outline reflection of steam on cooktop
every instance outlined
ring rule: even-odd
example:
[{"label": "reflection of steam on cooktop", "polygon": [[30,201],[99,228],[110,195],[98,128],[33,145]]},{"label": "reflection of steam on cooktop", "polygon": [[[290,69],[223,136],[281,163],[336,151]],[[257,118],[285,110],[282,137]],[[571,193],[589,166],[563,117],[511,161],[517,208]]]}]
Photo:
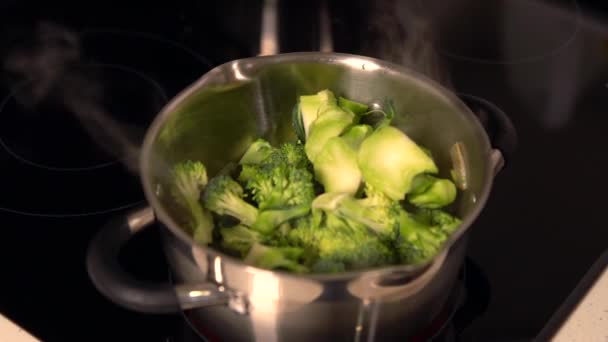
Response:
[{"label": "reflection of steam on cooktop", "polygon": [[512,64],[529,62],[543,59],[558,53],[574,40],[579,29],[581,18],[579,4],[574,0],[562,1],[558,7],[549,2],[520,0],[497,1],[453,0],[418,0],[418,5],[436,31],[438,51],[442,54],[452,58],[479,63],[502,64]]},{"label": "reflection of steam on cooktop", "polygon": [[[9,192],[17,195],[0,200],[0,209],[23,214],[46,216],[76,216],[102,213],[135,205],[143,200],[137,173],[139,147],[146,129],[168,99],[207,71],[211,65],[202,57],[176,43],[149,35],[118,31],[86,31],[79,35],[50,23],[43,23],[33,32],[16,37],[2,61],[7,88],[0,103],[0,154],[4,164],[0,176],[14,180],[5,186]],[[15,43],[25,38],[28,44]]]}]

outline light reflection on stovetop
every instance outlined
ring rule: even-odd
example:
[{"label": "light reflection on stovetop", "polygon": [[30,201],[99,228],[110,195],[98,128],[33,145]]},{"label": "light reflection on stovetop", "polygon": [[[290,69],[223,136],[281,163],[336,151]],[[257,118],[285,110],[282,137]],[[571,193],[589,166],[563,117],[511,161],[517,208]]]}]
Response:
[{"label": "light reflection on stovetop", "polygon": [[0,173],[4,179],[15,180],[4,186],[4,190],[17,195],[4,197],[0,202],[0,210],[26,215],[56,217],[68,217],[92,215],[116,211],[143,203],[143,197],[137,173],[137,153],[147,127],[168,100],[211,68],[211,64],[205,57],[178,43],[155,35],[120,30],[90,29],[76,32],[52,23],[42,22],[31,32],[17,34],[4,57],[3,89],[0,109],[0,159],[4,165]]}]

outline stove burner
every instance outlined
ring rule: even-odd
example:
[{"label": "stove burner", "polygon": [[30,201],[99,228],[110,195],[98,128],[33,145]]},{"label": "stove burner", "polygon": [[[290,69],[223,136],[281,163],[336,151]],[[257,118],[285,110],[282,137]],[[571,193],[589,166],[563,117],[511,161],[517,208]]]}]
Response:
[{"label": "stove burner", "polygon": [[120,65],[124,67],[135,69],[160,83],[170,99],[209,70],[213,65],[208,59],[183,44],[148,33],[107,29],[87,29],[82,32],[83,46],[87,58],[102,63]]},{"label": "stove burner", "polygon": [[4,192],[14,194],[0,199],[0,210],[24,215],[50,217],[73,217],[102,214],[135,206],[144,201],[134,162],[146,128],[167,101],[209,70],[211,65],[205,58],[179,43],[149,34],[116,30],[85,30],[78,35],[66,29],[42,22],[26,39],[14,39],[28,43],[14,46],[12,63],[4,64],[21,81],[18,86],[12,86],[4,101],[0,103],[0,159],[3,163],[0,175],[6,184]]},{"label": "stove burner", "polygon": [[451,58],[470,62],[488,64],[516,64],[537,61],[559,53],[573,42],[579,32],[581,21],[581,11],[577,1],[573,0],[557,5],[551,2],[542,2],[521,0],[499,1],[476,1],[454,0],[423,1],[419,0],[417,5],[431,18],[433,27],[438,30],[438,52]]},{"label": "stove burner", "polygon": [[[98,145],[104,145],[103,141],[93,141],[91,137],[95,130],[105,130],[111,127],[89,127],[88,124],[104,125],[95,115],[107,115],[109,120],[115,121],[119,128],[125,127],[122,121],[133,116],[153,117],[167,100],[167,96],[159,84],[145,75],[135,70],[116,65],[98,65],[92,64],[80,69],[80,73],[88,75],[85,86],[92,85],[101,94],[100,103],[94,105],[101,107],[99,114],[79,112],[80,108],[74,108],[62,100],[46,99],[35,105],[26,104],[28,90],[36,81],[27,82],[19,87],[0,104],[0,118],[3,123],[0,127],[0,145],[12,156],[22,162],[35,167],[56,171],[83,171],[101,168],[115,164],[120,156],[112,156],[99,150]],[[77,90],[72,96],[82,98],[87,89],[81,92]]]}]

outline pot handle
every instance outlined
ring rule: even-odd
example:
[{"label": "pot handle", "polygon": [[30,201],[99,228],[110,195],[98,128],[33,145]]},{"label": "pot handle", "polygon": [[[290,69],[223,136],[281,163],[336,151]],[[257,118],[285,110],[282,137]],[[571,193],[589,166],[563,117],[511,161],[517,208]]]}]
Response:
[{"label": "pot handle", "polygon": [[215,285],[207,283],[192,285],[172,285],[168,283],[155,283],[138,280],[125,272],[118,262],[118,256],[121,249],[133,236],[152,224],[155,220],[152,208],[146,207],[124,217],[119,217],[112,220],[99,230],[92,240],[87,251],[86,265],[89,276],[97,290],[114,303],[131,310],[146,313],[175,313],[185,309],[204,306],[223,304],[228,303],[228,296]]},{"label": "pot handle", "polygon": [[498,155],[492,155],[492,161],[495,165],[495,173],[497,173],[512,159],[516,149],[518,141],[518,135],[513,123],[506,113],[492,103],[482,98],[473,95],[462,93],[457,93],[460,98],[469,108],[473,114],[477,117],[487,133],[491,143],[494,148],[499,151]]}]

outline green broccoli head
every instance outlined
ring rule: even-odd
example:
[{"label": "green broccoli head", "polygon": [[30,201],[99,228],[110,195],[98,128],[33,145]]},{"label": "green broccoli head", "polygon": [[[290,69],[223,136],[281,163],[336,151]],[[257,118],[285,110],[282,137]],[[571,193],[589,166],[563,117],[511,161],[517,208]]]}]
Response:
[{"label": "green broccoli head", "polygon": [[171,192],[175,200],[179,202],[181,205],[188,206],[192,203],[198,203],[202,191],[208,183],[208,179],[206,169],[202,162],[188,160],[175,165],[172,170],[172,176],[173,182],[171,188]]},{"label": "green broccoli head", "polygon": [[304,145],[298,142],[294,143],[285,143],[280,145],[278,153],[280,157],[278,158],[282,158],[281,162],[285,163],[292,168],[301,169],[307,169],[311,167],[311,164],[306,155]]},{"label": "green broccoli head", "polygon": [[305,273],[309,272],[309,269],[300,263],[305,254],[304,249],[296,247],[273,247],[264,245],[260,243],[254,243],[251,247],[247,255],[244,259],[245,263],[258,267],[266,269],[281,269],[299,273]]},{"label": "green broccoli head", "polygon": [[261,166],[258,164],[246,164],[242,165],[241,170],[238,176],[237,180],[243,184],[247,184],[247,182],[253,178],[254,178]]},{"label": "green broccoli head", "polygon": [[419,222],[433,227],[447,235],[451,234],[459,227],[462,222],[462,220],[452,215],[447,212],[440,209],[417,209],[412,215],[413,218]]},{"label": "green broccoli head", "polygon": [[365,183],[364,189],[365,197],[361,201],[367,206],[388,206],[392,205],[395,201],[394,201],[382,192],[375,188],[369,183]]},{"label": "green broccoli head", "polygon": [[200,202],[201,193],[207,184],[208,180],[206,169],[203,163],[196,161],[192,161],[188,160],[175,165],[172,170],[172,182],[170,188],[170,192],[175,201],[185,209],[185,211],[191,214],[189,226],[196,242],[203,244],[208,244],[212,242],[213,221],[210,213],[204,209]]},{"label": "green broccoli head", "polygon": [[211,179],[207,186],[203,196],[203,200],[206,207],[210,210],[220,215],[228,215],[240,220],[241,223],[248,226],[252,225],[257,219],[258,212],[257,208],[246,202],[243,198],[244,193],[241,185],[226,175],[220,175]]},{"label": "green broccoli head", "polygon": [[261,237],[259,233],[248,228],[242,225],[237,225],[232,227],[223,227],[219,230],[222,237],[221,247],[227,250],[238,253],[241,257],[245,257],[254,243],[261,241]]},{"label": "green broccoli head", "polygon": [[343,219],[329,212],[325,212],[321,225],[315,225],[311,216],[298,220],[295,226],[288,234],[289,241],[295,245],[315,252],[316,258],[312,262],[312,270],[329,272],[347,269],[359,269],[388,264],[393,262],[395,257],[393,251],[377,237],[369,233],[365,227],[355,222]]},{"label": "green broccoli head", "polygon": [[294,144],[284,144],[278,150],[273,153],[261,164],[251,168],[247,171],[249,175],[246,184],[246,188],[251,191],[253,197],[260,209],[281,208],[306,204],[310,204],[315,195],[314,190],[314,186],[312,173],[308,169],[308,161],[303,152],[303,148]]},{"label": "green broccoli head", "polygon": [[447,239],[448,235],[437,227],[429,224],[434,222],[430,221],[425,222],[426,216],[420,221],[421,216],[412,215],[403,210],[400,215],[399,224],[399,236],[395,243],[401,261],[410,264],[414,264],[427,261],[430,258],[434,257]]}]

